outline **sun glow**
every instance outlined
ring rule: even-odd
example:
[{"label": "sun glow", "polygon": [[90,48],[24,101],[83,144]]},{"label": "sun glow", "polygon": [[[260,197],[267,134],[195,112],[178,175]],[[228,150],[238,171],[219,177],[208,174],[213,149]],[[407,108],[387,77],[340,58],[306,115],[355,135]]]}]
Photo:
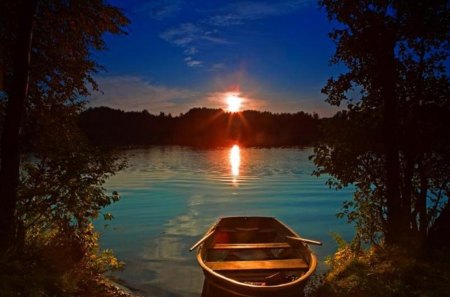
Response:
[{"label": "sun glow", "polygon": [[236,112],[240,111],[241,105],[243,100],[242,99],[239,95],[240,94],[233,93],[226,95],[226,102],[228,106],[228,111],[232,112]]}]

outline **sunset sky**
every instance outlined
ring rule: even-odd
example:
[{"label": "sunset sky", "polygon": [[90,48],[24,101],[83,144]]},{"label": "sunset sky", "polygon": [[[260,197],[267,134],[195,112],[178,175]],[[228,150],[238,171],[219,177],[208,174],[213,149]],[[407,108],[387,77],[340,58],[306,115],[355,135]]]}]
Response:
[{"label": "sunset sky", "polygon": [[298,111],[315,112],[322,116],[330,116],[337,110],[324,102],[325,97],[319,92],[329,77],[341,71],[338,66],[329,66],[329,60],[334,51],[334,45],[327,35],[332,27],[327,18],[324,10],[318,7],[317,1],[297,0],[264,1],[260,0],[246,1],[157,0],[153,1],[124,0],[109,0],[114,5],[122,8],[131,21],[127,36],[106,36],[108,51],[95,54],[96,60],[108,70],[95,75],[102,93],[93,93],[90,99],[90,106],[106,106],[128,110],[140,111],[145,109],[154,114],[161,112],[176,114],[187,112],[192,107],[226,108],[225,97],[226,92],[237,92],[245,99],[241,108],[279,112],[294,112]]}]

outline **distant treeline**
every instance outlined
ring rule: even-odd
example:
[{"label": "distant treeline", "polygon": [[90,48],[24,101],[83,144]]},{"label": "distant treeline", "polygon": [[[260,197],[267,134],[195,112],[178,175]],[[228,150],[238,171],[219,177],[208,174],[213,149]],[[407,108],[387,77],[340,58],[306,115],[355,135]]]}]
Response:
[{"label": "distant treeline", "polygon": [[101,145],[112,146],[135,145],[176,145],[199,146],[228,146],[235,143],[244,146],[296,146],[311,145],[320,138],[319,127],[320,121],[316,113],[312,115],[304,112],[275,114],[270,112],[246,111],[235,113],[226,112],[221,109],[193,108],[186,113],[175,116],[163,114],[154,115],[145,110],[141,112],[126,112],[105,107],[89,108],[80,115],[80,126],[92,142]]}]

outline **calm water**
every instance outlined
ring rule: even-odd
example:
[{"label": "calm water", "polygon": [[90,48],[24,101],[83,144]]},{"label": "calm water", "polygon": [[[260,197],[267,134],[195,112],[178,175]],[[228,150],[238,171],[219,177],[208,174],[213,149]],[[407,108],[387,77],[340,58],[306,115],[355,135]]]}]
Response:
[{"label": "calm water", "polygon": [[96,223],[102,235],[101,240],[103,248],[112,248],[120,259],[126,262],[126,269],[116,275],[132,287],[139,289],[143,296],[200,296],[203,282],[202,272],[195,259],[195,254],[188,252],[189,247],[199,239],[210,225],[219,217],[239,215],[274,216],[286,223],[304,237],[323,241],[324,247],[312,247],[321,261],[337,248],[330,236],[330,232],[339,232],[349,239],[352,235],[352,227],[335,217],[343,200],[349,199],[352,195],[350,190],[334,191],[325,185],[325,177],[318,178],[310,175],[315,166],[308,159],[313,149],[280,149],[228,148],[201,150],[179,147],[156,147],[147,149],[131,150],[124,152],[129,161],[129,167],[109,180],[106,187],[109,192],[116,190],[121,194],[121,200],[107,209],[115,218],[106,229],[103,221]]}]

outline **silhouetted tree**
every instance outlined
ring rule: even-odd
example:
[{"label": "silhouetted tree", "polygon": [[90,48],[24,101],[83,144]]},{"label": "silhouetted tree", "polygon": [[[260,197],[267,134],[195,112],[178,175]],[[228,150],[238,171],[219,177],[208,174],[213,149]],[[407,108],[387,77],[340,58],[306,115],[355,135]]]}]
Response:
[{"label": "silhouetted tree", "polygon": [[[15,210],[17,201],[17,194],[19,174],[19,136],[20,128],[26,97],[28,96],[30,59],[33,25],[33,19],[36,11],[37,1],[26,1],[23,6],[22,11],[17,13],[17,24],[15,24],[16,37],[14,41],[6,39],[13,34],[7,31],[13,26],[7,26],[3,21],[2,32],[2,42],[5,42],[4,48],[8,45],[15,50],[8,52],[3,48],[2,52],[3,54],[1,66],[2,76],[2,87],[6,79],[7,57],[12,57],[13,65],[11,68],[11,86],[8,91],[9,98],[2,130],[1,146],[0,189],[0,236],[3,240],[0,246],[1,251],[10,246],[14,240],[16,224]],[[6,5],[2,5],[2,20],[5,19],[6,8],[11,8]]]},{"label": "silhouetted tree", "polygon": [[[0,3],[0,69],[1,87],[6,105],[1,137],[0,200],[0,226],[1,248],[6,249],[23,240],[25,236],[24,226],[33,221],[34,215],[49,218],[51,212],[56,212],[67,221],[76,219],[81,226],[86,226],[86,219],[92,216],[90,209],[97,210],[110,199],[96,189],[107,176],[117,167],[112,159],[110,164],[98,154],[93,154],[91,159],[83,150],[74,119],[80,111],[83,104],[81,99],[88,94],[88,85],[96,86],[92,76],[100,68],[91,57],[92,51],[106,49],[102,37],[105,32],[122,33],[121,27],[128,22],[119,10],[100,0],[88,1],[11,1],[7,0]],[[79,189],[70,194],[60,179],[70,173],[75,178],[80,179]],[[20,157],[24,150],[24,143],[28,144],[34,153],[35,161],[21,167]],[[53,179],[42,183],[32,182],[32,177],[45,179],[47,173],[57,174]],[[40,214],[23,212],[26,204],[29,209],[40,209]],[[70,163],[72,158],[78,159],[78,167],[73,167]],[[33,135],[34,139],[22,139],[25,132],[27,136]],[[80,209],[81,204],[86,208],[84,216]],[[80,180],[90,175],[91,179]],[[21,181],[18,174],[23,174]]]},{"label": "silhouetted tree", "polygon": [[345,64],[349,71],[329,80],[323,91],[328,97],[327,101],[333,105],[347,104],[347,109],[337,114],[328,124],[326,130],[326,143],[316,147],[314,160],[318,167],[317,174],[330,173],[333,178],[329,180],[330,185],[341,187],[353,183],[356,187],[354,200],[346,203],[342,215],[346,214],[349,220],[357,223],[359,237],[374,242],[384,237],[388,244],[423,246],[441,220],[436,218],[447,213],[450,188],[450,152],[449,133],[445,127],[449,127],[450,105],[449,83],[443,63],[448,59],[450,12],[448,1],[350,1],[324,0],[320,4],[327,10],[329,19],[339,21],[339,26],[329,35],[338,45],[332,62]]}]

